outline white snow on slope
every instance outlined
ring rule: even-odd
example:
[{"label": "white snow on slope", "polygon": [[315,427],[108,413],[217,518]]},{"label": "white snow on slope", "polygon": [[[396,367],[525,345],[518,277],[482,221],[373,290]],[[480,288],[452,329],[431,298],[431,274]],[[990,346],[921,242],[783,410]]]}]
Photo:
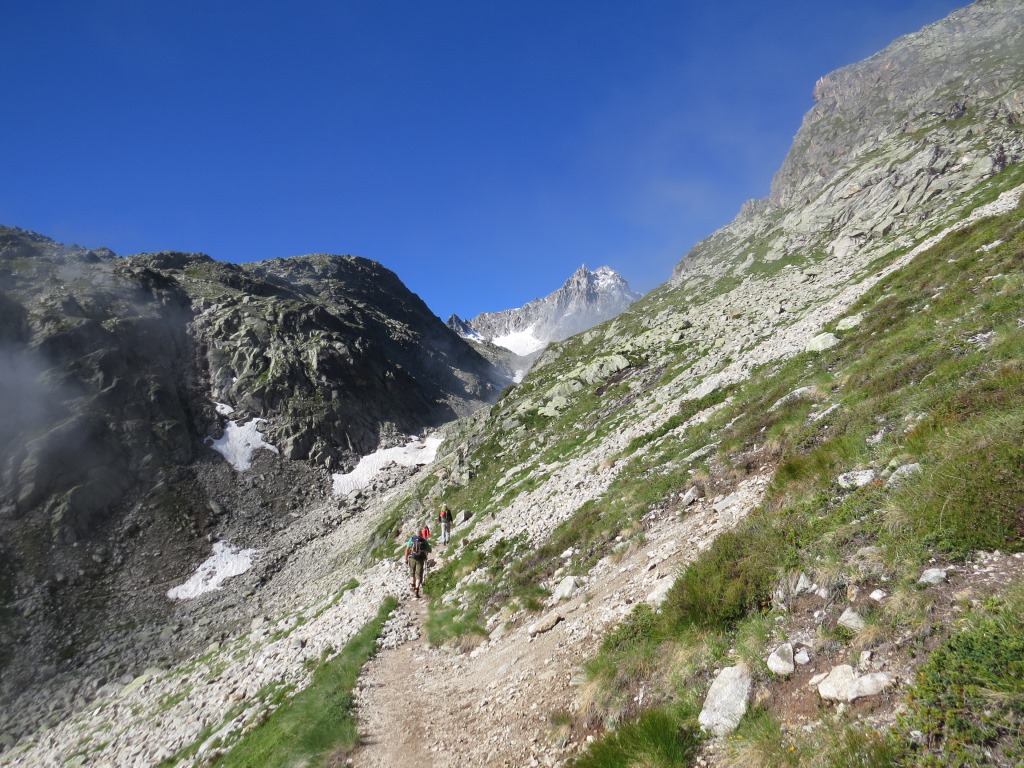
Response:
[{"label": "white snow on slope", "polygon": [[248,423],[240,426],[234,421],[229,421],[226,426],[222,437],[218,440],[207,438],[207,443],[220,454],[239,471],[244,471],[250,468],[252,455],[256,449],[261,448],[279,453],[278,448],[264,441],[262,433],[258,430],[258,426],[265,419],[254,419]]},{"label": "white snow on slope", "polygon": [[443,441],[441,437],[429,437],[424,441],[414,438],[404,446],[378,450],[372,454],[362,457],[354,470],[348,473],[333,473],[333,495],[340,496],[367,487],[375,476],[386,468],[395,464],[406,467],[429,464],[434,460],[438,448]]},{"label": "white snow on slope", "polygon": [[516,332],[493,338],[492,341],[495,345],[503,347],[519,355],[524,356],[540,350],[546,346],[547,342],[537,339],[533,334],[533,326],[523,331]]},{"label": "white snow on slope", "polygon": [[200,565],[192,576],[183,584],[168,591],[166,596],[173,600],[187,600],[221,588],[221,584],[227,579],[244,573],[249,570],[252,564],[252,556],[258,552],[254,549],[240,550],[225,542],[216,542],[213,547],[213,552],[210,558]]}]

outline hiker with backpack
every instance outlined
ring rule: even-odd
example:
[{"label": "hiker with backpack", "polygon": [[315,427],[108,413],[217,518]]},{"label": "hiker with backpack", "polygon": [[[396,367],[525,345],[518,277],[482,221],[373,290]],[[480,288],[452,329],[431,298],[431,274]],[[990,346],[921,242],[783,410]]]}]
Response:
[{"label": "hiker with backpack", "polygon": [[442,503],[438,516],[441,525],[442,537],[441,539],[442,543],[447,545],[450,541],[452,524],[452,514],[446,503]]},{"label": "hiker with backpack", "polygon": [[405,551],[405,561],[408,565],[410,570],[411,584],[415,597],[419,597],[423,582],[425,566],[427,555],[431,550],[431,546],[428,540],[423,537],[418,533],[414,533],[408,540]]}]

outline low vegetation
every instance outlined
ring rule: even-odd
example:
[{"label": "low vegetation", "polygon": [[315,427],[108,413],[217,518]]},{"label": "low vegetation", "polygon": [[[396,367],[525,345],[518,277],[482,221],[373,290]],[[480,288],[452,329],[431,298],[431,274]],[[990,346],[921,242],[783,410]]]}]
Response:
[{"label": "low vegetation", "polygon": [[278,707],[266,720],[244,735],[228,752],[214,760],[214,766],[243,768],[304,765],[311,766],[340,765],[357,744],[358,735],[353,713],[353,692],[360,669],[376,653],[376,643],[385,622],[397,605],[397,600],[388,597],[375,618],[354,635],[339,653],[319,664],[309,685],[290,698],[284,689],[273,693]]}]

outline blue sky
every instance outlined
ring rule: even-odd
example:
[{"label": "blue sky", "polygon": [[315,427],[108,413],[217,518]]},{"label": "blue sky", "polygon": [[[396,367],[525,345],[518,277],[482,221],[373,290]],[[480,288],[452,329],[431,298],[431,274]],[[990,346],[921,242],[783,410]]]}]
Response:
[{"label": "blue sky", "polygon": [[613,266],[641,291],[661,283],[690,246],[732,219],[745,199],[764,196],[811,101],[814,80],[964,6],[964,0],[798,0],[697,3],[681,0],[503,0],[337,0],[333,2],[153,2],[93,0],[76,2],[6,3],[0,28],[0,79],[6,104],[0,123],[0,223],[35,230],[63,242],[110,247],[119,254],[172,249],[204,252],[219,260],[241,262],[314,252],[353,253],[379,261],[397,273],[443,319],[514,307],[554,290],[581,264]]}]

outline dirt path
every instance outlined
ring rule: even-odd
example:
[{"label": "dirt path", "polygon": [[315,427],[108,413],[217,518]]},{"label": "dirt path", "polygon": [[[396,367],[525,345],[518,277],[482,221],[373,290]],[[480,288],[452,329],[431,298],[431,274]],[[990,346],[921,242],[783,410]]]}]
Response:
[{"label": "dirt path", "polygon": [[[350,763],[361,768],[411,768],[427,765],[436,768],[524,768],[528,766],[559,766],[582,747],[579,736],[560,726],[579,708],[583,663],[596,653],[604,633],[655,592],[667,586],[679,569],[705,548],[722,529],[736,523],[739,514],[720,515],[708,504],[699,504],[683,519],[670,512],[649,519],[643,546],[631,548],[621,558],[604,558],[570,598],[538,614],[521,617],[507,633],[492,632],[491,638],[467,654],[452,648],[430,648],[422,634],[428,602],[405,595],[396,619],[406,633],[416,636],[396,648],[381,651],[365,668],[358,687],[357,702],[362,743]],[[750,482],[742,507],[754,505],[764,482]]]},{"label": "dirt path", "polygon": [[[429,736],[423,712],[430,705],[424,698],[426,660],[431,651],[422,635],[394,649],[381,652],[365,668],[359,683],[358,700],[360,704],[360,735],[363,746],[352,764],[381,767],[433,764],[427,747]],[[410,596],[398,610],[396,618],[407,625],[421,629],[427,612],[426,599],[415,599]]]}]

